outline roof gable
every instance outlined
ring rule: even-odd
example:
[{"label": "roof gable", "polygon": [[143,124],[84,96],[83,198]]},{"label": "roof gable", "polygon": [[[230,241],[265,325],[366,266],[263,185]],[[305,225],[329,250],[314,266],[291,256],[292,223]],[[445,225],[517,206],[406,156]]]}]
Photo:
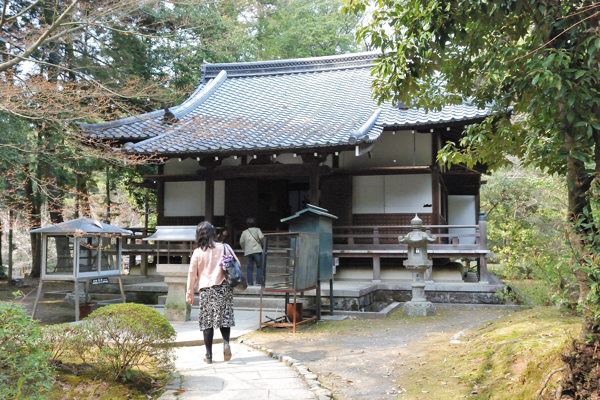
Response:
[{"label": "roof gable", "polygon": [[127,152],[136,154],[185,155],[217,154],[268,151],[298,151],[303,149],[336,148],[375,141],[385,128],[403,128],[480,119],[490,114],[490,109],[481,110],[468,104],[446,107],[439,112],[426,112],[418,109],[399,110],[389,104],[377,105],[372,98],[371,86],[372,78],[370,69],[378,54],[371,52],[315,58],[261,62],[221,64],[204,63],[202,82],[185,102],[169,110],[176,123],[167,123],[164,110],[101,124],[81,124],[82,131],[95,138],[139,141],[126,145]]}]

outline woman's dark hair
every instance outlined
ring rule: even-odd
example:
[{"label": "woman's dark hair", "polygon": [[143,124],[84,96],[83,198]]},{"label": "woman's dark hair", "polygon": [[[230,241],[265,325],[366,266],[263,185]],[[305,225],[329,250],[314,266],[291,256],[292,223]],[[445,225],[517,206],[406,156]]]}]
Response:
[{"label": "woman's dark hair", "polygon": [[256,219],[253,217],[248,217],[246,220],[246,224],[247,228],[256,227]]},{"label": "woman's dark hair", "polygon": [[210,248],[215,248],[215,243],[217,239],[216,231],[213,225],[206,221],[204,221],[197,225],[195,240],[194,244],[195,248],[200,248],[204,251]]}]

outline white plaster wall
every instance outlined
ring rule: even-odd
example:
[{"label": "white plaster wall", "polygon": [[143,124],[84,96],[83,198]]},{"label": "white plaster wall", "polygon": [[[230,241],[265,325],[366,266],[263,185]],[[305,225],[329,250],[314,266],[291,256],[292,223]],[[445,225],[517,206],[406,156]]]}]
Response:
[{"label": "white plaster wall", "polygon": [[432,200],[431,175],[427,174],[421,174],[417,175],[360,176],[353,177],[353,214],[382,213],[431,213],[431,208],[423,205],[431,204]]},{"label": "white plaster wall", "polygon": [[189,158],[183,159],[180,163],[176,157],[175,159],[168,159],[164,166],[164,174],[168,175],[177,174],[195,174],[197,170],[202,169],[194,158]]},{"label": "white plaster wall", "polygon": [[218,180],[214,182],[214,215],[219,216],[225,216],[225,180]]},{"label": "white plaster wall", "polygon": [[241,164],[241,159],[239,156],[237,159],[233,156],[229,156],[229,157],[223,159],[221,165],[224,166],[236,166]]},{"label": "white plaster wall", "polygon": [[402,175],[384,176],[385,184],[385,213],[431,213],[431,207],[423,207],[427,204],[431,205],[432,199],[432,186],[430,174],[422,174],[418,175]]},{"label": "white plaster wall", "polygon": [[[164,214],[166,217],[189,216],[204,216],[205,200],[205,182],[201,181],[194,181],[190,182],[165,182]],[[215,193],[214,214],[220,216],[224,215],[225,181],[215,181]]]},{"label": "white plaster wall", "polygon": [[384,185],[384,176],[353,176],[352,210],[353,214],[361,214],[384,213],[385,194]]},{"label": "white plaster wall", "polygon": [[346,168],[388,167],[395,166],[424,166],[432,164],[431,155],[431,151],[432,139],[431,134],[413,133],[410,131],[399,131],[397,132],[383,132],[379,139],[376,141],[372,151],[372,159],[366,154],[357,157],[354,152],[344,152],[340,154],[340,168]]},{"label": "white plaster wall", "polygon": [[302,164],[302,159],[300,156],[294,157],[292,153],[286,153],[278,156],[273,161],[282,163],[283,164]]},{"label": "white plaster wall", "polygon": [[[450,195],[448,198],[448,225],[476,225],[476,207],[475,196],[467,195]],[[466,233],[475,234],[476,230],[473,228],[453,228],[449,229],[449,234]],[[466,238],[459,238],[459,244],[475,244],[475,237],[468,237]]]}]

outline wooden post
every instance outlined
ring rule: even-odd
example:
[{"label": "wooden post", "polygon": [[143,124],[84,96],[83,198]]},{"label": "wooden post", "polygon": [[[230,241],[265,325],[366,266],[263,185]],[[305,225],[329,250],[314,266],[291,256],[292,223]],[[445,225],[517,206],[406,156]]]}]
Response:
[{"label": "wooden post", "polygon": [[[438,131],[434,131],[432,134],[431,161],[431,172],[432,194],[432,212],[431,225],[440,225],[440,170],[437,158],[439,143],[439,139],[440,135]],[[439,228],[434,229],[434,233],[440,233]],[[440,243],[439,237],[435,243]]]},{"label": "wooden post", "polygon": [[79,291],[78,282],[76,278],[74,281],[74,291],[75,311],[75,321],[79,321],[80,316],[79,303]]},{"label": "wooden post", "polygon": [[[129,258],[129,268],[130,272],[132,271],[136,264],[136,255],[134,254],[130,254],[128,258]],[[134,241],[135,243],[135,238]]]},{"label": "wooden post", "polygon": [[143,253],[141,256],[140,275],[143,276],[147,276],[148,274],[148,257],[147,253]]},{"label": "wooden post", "polygon": [[121,295],[122,303],[126,303],[126,300],[124,291],[121,277],[119,276],[117,276]]},{"label": "wooden post", "polygon": [[[431,225],[440,225],[440,172],[439,167],[436,163],[432,167],[432,218]],[[438,231],[435,233],[440,233],[438,229],[435,229]]]},{"label": "wooden post", "polygon": [[204,220],[213,223],[214,213],[214,179],[211,174],[207,171],[205,183],[205,209]]},{"label": "wooden post", "polygon": [[315,206],[319,206],[319,179],[318,166],[315,167],[317,168],[312,168],[310,176],[310,204],[314,205]]},{"label": "wooden post", "polygon": [[[157,180],[156,185],[157,183],[157,204],[156,208],[157,220],[157,225],[162,225],[164,217],[164,201],[165,193],[164,189],[165,185],[163,181]],[[158,170],[159,175],[164,175],[164,169],[163,165],[159,165]]]},{"label": "wooden post", "polygon": [[[144,204],[144,231],[143,235],[148,237],[148,230],[149,214],[150,210],[149,205],[149,199],[148,190],[146,187],[145,191]],[[148,276],[148,254],[144,252],[141,256],[141,261],[140,276]]]},{"label": "wooden post", "polygon": [[38,304],[41,296],[43,283],[43,280],[40,276],[38,288],[36,296],[34,303],[31,319],[35,319],[35,318],[37,307]]},{"label": "wooden post", "polygon": [[[487,250],[487,223],[485,215],[485,212],[481,211],[479,218],[479,226],[480,236],[479,238],[480,250]],[[479,280],[479,284],[489,284],[487,273],[487,261],[486,254],[481,254],[479,258],[478,269]]]}]

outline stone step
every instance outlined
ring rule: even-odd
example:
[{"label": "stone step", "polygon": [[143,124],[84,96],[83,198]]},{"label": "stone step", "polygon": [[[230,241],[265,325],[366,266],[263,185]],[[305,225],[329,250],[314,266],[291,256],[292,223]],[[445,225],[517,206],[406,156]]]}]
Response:
[{"label": "stone step", "polygon": [[465,275],[464,282],[467,282],[474,283],[478,282],[478,277],[477,272],[467,272]]}]

